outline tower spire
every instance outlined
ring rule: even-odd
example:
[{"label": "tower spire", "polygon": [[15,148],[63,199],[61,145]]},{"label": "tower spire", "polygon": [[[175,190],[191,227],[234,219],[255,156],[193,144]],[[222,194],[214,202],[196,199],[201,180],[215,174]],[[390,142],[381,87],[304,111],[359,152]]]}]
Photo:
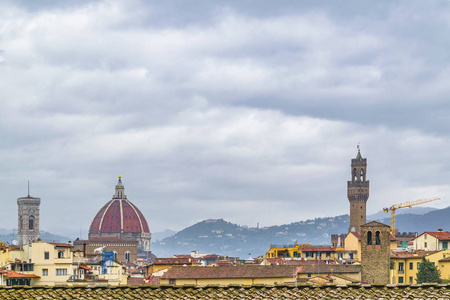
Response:
[{"label": "tower spire", "polygon": [[357,146],[358,151],[357,156],[356,158],[360,160],[362,159],[362,157],[360,151],[360,147],[359,142]]}]

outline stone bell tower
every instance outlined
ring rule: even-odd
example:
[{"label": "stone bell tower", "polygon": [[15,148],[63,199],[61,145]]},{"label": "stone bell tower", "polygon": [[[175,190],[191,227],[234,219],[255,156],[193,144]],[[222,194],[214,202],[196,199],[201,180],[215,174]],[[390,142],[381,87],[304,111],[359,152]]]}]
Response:
[{"label": "stone bell tower", "polygon": [[18,245],[20,246],[36,241],[39,237],[39,214],[40,198],[35,198],[30,196],[28,190],[28,196],[19,198],[17,199],[18,209]]},{"label": "stone bell tower", "polygon": [[359,145],[357,145],[358,151],[356,158],[351,160],[351,172],[352,180],[348,181],[348,185],[347,189],[348,199],[350,203],[350,223],[349,232],[360,232],[360,226],[366,223],[366,203],[368,199],[369,195],[369,182],[366,178],[367,159],[362,157],[360,152]]}]

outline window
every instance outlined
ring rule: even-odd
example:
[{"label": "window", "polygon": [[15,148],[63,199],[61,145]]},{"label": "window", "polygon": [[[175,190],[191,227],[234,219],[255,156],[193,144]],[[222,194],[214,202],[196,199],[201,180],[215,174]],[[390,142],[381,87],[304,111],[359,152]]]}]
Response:
[{"label": "window", "polygon": [[311,277],[311,273],[308,273],[308,277],[310,278]]},{"label": "window", "polygon": [[376,231],[376,245],[380,245],[381,244],[380,237],[380,231]]},{"label": "window", "polygon": [[[403,274],[404,272],[404,264],[403,262],[399,262],[398,265],[398,272],[399,274]],[[399,279],[400,281],[400,276]]]},{"label": "window", "polygon": [[448,248],[448,242],[446,241],[444,242],[442,242],[442,248],[443,250],[447,250]]},{"label": "window", "polygon": [[176,279],[169,279],[169,284],[171,285],[175,285],[176,283]]},{"label": "window", "polygon": [[427,239],[427,234],[425,234],[424,237],[424,239]]},{"label": "window", "polygon": [[368,231],[367,236],[367,245],[372,245],[372,232],[370,231]]},{"label": "window", "polygon": [[401,275],[399,278],[398,276],[398,282],[399,284],[404,283],[403,278]]},{"label": "window", "polygon": [[23,271],[34,271],[34,265],[32,264],[25,264],[21,265],[23,266]]},{"label": "window", "polygon": [[349,259],[353,259],[353,253],[349,253]]},{"label": "window", "polygon": [[411,261],[409,264],[409,269],[412,270],[413,268],[413,264]]},{"label": "window", "polygon": [[44,253],[44,259],[48,260],[49,258],[49,253],[50,252],[46,251]]},{"label": "window", "polygon": [[435,262],[431,262],[432,266],[434,267],[435,266]]},{"label": "window", "polygon": [[424,247],[427,248],[427,242],[424,242]]},{"label": "window", "polygon": [[417,265],[417,269],[421,268],[420,267],[420,262],[418,262]]},{"label": "window", "polygon": [[56,276],[66,276],[67,274],[67,269],[56,269]]},{"label": "window", "polygon": [[58,251],[58,258],[64,258],[64,252],[62,251]]},{"label": "window", "polygon": [[331,257],[331,252],[326,252],[326,257],[329,258]]},{"label": "window", "polygon": [[412,284],[413,284],[413,278],[411,275],[409,278],[409,283]]},{"label": "window", "polygon": [[129,262],[131,260],[130,257],[130,252],[126,251],[128,252],[125,252],[125,260]]},{"label": "window", "polygon": [[48,269],[42,269],[42,276],[48,276]]},{"label": "window", "polygon": [[34,218],[35,220],[34,216],[30,216],[29,219],[29,229],[32,230],[34,229]]},{"label": "window", "polygon": [[118,259],[118,255],[116,251],[114,251],[113,254],[113,258],[116,262]]}]

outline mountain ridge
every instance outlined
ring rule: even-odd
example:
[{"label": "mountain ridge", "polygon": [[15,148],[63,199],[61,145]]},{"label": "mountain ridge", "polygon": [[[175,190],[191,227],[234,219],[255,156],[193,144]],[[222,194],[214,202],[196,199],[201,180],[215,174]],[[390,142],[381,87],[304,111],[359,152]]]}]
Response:
[{"label": "mountain ridge", "polygon": [[[197,250],[202,253],[213,253],[232,256],[246,257],[250,254],[255,257],[264,254],[269,248],[271,244],[292,244],[296,241],[300,243],[308,243],[316,245],[331,245],[331,234],[347,233],[349,225],[349,214],[332,217],[318,218],[295,222],[288,224],[270,226],[261,228],[255,227],[242,226],[220,219],[209,219],[201,221],[159,241],[152,243],[152,251],[156,256],[163,257],[171,256],[175,254],[186,254],[193,250]],[[448,228],[448,217],[450,213],[450,206],[444,209],[436,209],[423,214],[404,213],[396,216],[396,226],[401,231],[413,232],[436,231],[440,228]],[[376,220],[390,225],[390,216],[386,214],[386,218]],[[367,222],[374,220],[368,216]]]}]

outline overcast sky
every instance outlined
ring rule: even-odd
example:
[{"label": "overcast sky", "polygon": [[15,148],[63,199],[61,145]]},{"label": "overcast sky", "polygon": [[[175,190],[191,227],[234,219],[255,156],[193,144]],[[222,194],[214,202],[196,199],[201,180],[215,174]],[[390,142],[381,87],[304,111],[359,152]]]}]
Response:
[{"label": "overcast sky", "polygon": [[41,229],[55,233],[86,238],[89,225],[97,212],[113,195],[117,177],[121,173],[128,199],[138,206],[145,216],[153,233],[167,229],[179,230],[205,219],[218,218],[247,226],[284,224],[310,218],[346,214],[349,210],[346,186],[350,176],[350,160],[356,156],[358,142],[368,162],[367,177],[370,181],[369,214],[396,203],[441,195],[442,200],[428,205],[439,208],[449,207],[450,179],[450,1],[296,1],[184,1],[8,1],[0,0],[0,177],[0,228],[17,228],[17,197],[27,196],[27,181],[30,180],[31,196],[41,197]]}]

